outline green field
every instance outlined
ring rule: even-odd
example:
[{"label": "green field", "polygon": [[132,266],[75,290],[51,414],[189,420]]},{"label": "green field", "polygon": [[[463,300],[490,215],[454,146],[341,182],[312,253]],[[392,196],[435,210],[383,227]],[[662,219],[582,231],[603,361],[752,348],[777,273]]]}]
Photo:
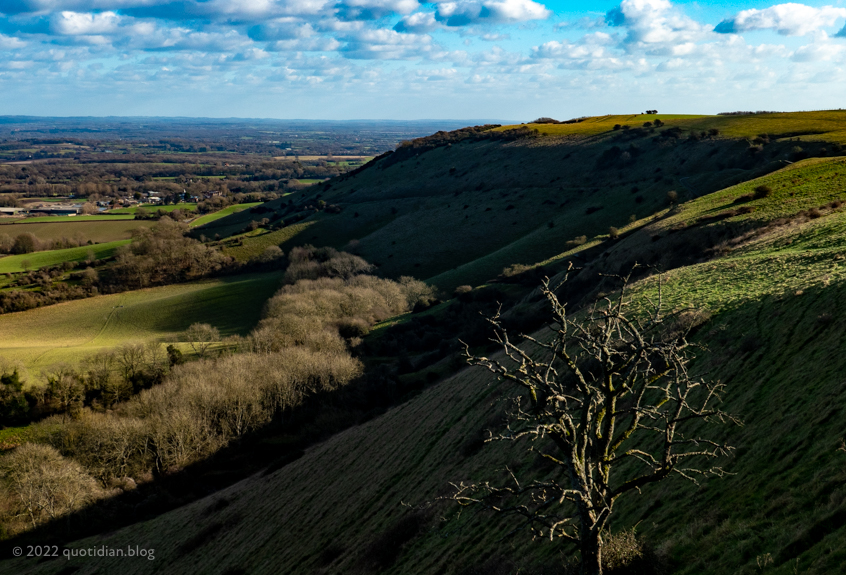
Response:
[{"label": "green field", "polygon": [[258,230],[234,237],[239,239],[243,242],[241,246],[223,247],[223,253],[233,257],[239,261],[247,261],[262,254],[267,247],[274,246],[279,246],[296,237],[315,223],[313,220],[292,225],[276,231]]},{"label": "green field", "polygon": [[[163,205],[160,206],[156,205],[150,205],[140,206],[145,210],[154,213],[160,211],[171,212],[177,209],[185,211],[195,211],[197,208],[197,204],[189,203],[179,203],[181,204]],[[108,211],[112,214],[135,214],[139,208],[137,205],[136,207],[126,208],[119,208]]]},{"label": "green field", "polygon": [[71,221],[65,220],[57,222],[41,223],[30,223],[18,222],[11,224],[0,224],[0,234],[5,234],[13,236],[23,233],[31,233],[41,240],[56,240],[64,238],[74,238],[78,236],[86,240],[102,243],[124,239],[128,239],[131,235],[131,231],[140,227],[150,227],[156,223],[151,220],[134,220],[130,219],[114,221],[100,217],[93,221]]},{"label": "green field", "polygon": [[0,357],[21,362],[33,374],[56,362],[75,362],[99,350],[131,342],[157,341],[176,334],[196,322],[208,323],[220,329],[222,335],[245,334],[258,322],[265,301],[278,289],[281,275],[277,272],[239,276],[147,289],[68,302],[22,312],[0,315],[0,332],[3,336],[0,346]]},{"label": "green field", "polygon": [[132,219],[131,217],[122,215],[113,216],[109,215],[78,215],[76,216],[47,216],[29,217],[19,221],[23,223],[37,223],[60,222],[67,222],[71,220],[75,222],[82,221],[88,222],[93,221],[115,221]]},{"label": "green field", "polygon": [[95,259],[101,259],[111,257],[120,246],[128,244],[132,240],[117,240],[117,241],[58,250],[53,250],[16,255],[0,257],[0,273],[14,273],[26,271],[22,264],[28,262],[27,269],[36,269],[53,266],[66,262],[76,262],[86,260],[92,253]]},{"label": "green field", "polygon": [[232,205],[216,212],[201,216],[190,223],[191,227],[195,227],[204,225],[225,217],[234,213],[260,205],[261,201],[256,203],[249,203]]}]

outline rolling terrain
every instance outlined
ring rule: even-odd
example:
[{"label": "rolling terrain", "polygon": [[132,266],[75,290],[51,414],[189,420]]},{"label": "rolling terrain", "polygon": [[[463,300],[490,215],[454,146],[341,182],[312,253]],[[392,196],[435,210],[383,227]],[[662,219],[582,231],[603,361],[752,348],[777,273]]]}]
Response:
[{"label": "rolling terrain", "polygon": [[[680,574],[835,573],[846,563],[846,455],[837,449],[844,436],[846,301],[846,158],[836,156],[846,112],[810,114],[663,118],[665,129],[633,135],[612,126],[629,122],[632,128],[656,117],[612,116],[575,123],[529,126],[547,134],[511,140],[471,139],[382,156],[360,171],[265,205],[283,217],[307,216],[276,231],[240,232],[250,220],[270,215],[239,212],[214,223],[233,232],[229,255],[247,260],[273,244],[285,248],[308,243],[352,248],[389,276],[410,275],[427,278],[450,297],[454,286],[484,284],[515,263],[552,275],[570,261],[582,268],[567,286],[566,298],[578,306],[606,288],[596,274],[626,272],[635,262],[652,265],[661,275],[643,275],[633,287],[633,298],[656,297],[659,284],[668,309],[696,308],[704,319],[693,338],[700,345],[693,371],[726,384],[722,408],[741,417],[743,426],[725,427],[720,434],[737,450],[722,462],[730,474],[695,484],[670,478],[619,503],[610,531],[634,529]],[[510,390],[478,368],[467,368],[435,383],[388,412],[312,446],[299,458],[282,459],[262,472],[193,503],[138,524],[70,543],[72,548],[137,546],[155,550],[155,561],[121,558],[35,560],[23,558],[0,562],[0,573],[303,573],[477,574],[554,572],[572,549],[559,543],[533,542],[525,532],[504,539],[513,523],[438,501],[455,481],[486,478],[507,464],[522,477],[542,477],[550,468],[517,449],[482,444],[480,430],[499,427]],[[29,353],[37,353],[40,322],[66,331],[71,324],[83,336],[125,339],[127,331],[166,333],[197,318],[218,325],[187,284],[102,297],[9,316],[16,341],[31,342]],[[125,298],[127,309],[113,325],[91,312],[65,307],[99,302],[98,314],[121,303],[107,298]],[[222,304],[253,293],[258,317],[260,295],[245,283],[240,296],[206,299],[232,322],[242,313]],[[519,304],[522,313],[544,307],[534,291]],[[445,305],[424,312],[433,321],[445,320]],[[319,210],[319,200],[342,207],[339,214]],[[660,134],[675,127],[683,130],[678,137]]]},{"label": "rolling terrain", "polygon": [[222,278],[101,296],[16,313],[0,315],[0,332],[4,333],[0,347],[0,357],[23,364],[30,372],[37,372],[53,364],[62,362],[73,363],[102,349],[116,347],[128,342],[137,343],[160,341],[169,336],[175,336],[196,321],[216,326],[224,336],[247,333],[258,321],[263,304],[278,289],[280,273],[265,273]]}]

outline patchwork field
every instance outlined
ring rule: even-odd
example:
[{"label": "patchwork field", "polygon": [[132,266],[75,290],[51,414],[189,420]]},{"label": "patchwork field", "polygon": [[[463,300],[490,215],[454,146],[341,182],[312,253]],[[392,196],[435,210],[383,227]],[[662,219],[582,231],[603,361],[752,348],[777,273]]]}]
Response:
[{"label": "patchwork field", "polygon": [[141,290],[74,301],[12,314],[0,315],[0,357],[20,362],[33,374],[56,362],[74,362],[103,348],[115,347],[128,342],[157,341],[176,334],[196,322],[208,323],[218,328],[222,335],[245,334],[258,322],[264,303],[278,288],[281,276],[278,272],[238,276]]}]

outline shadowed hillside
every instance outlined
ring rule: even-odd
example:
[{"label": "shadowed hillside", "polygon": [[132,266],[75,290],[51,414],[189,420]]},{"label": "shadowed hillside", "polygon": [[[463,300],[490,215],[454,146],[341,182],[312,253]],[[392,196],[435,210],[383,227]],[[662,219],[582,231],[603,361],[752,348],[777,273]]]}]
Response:
[{"label": "shadowed hillside", "polygon": [[[299,222],[310,225],[281,240],[283,248],[306,243],[351,249],[375,264],[388,276],[414,274],[448,290],[462,284],[478,285],[499,274],[506,264],[532,264],[556,255],[566,242],[608,233],[609,227],[619,228],[666,208],[671,202],[681,202],[765,174],[806,156],[839,153],[840,145],[801,141],[765,133],[772,128],[808,135],[831,130],[831,117],[822,129],[816,115],[794,114],[791,121],[776,122],[769,115],[704,117],[652,116],[609,116],[572,124],[547,124],[493,129],[489,127],[439,134],[410,142],[343,177],[313,186],[304,192],[217,221],[214,228],[198,228],[197,233],[228,235],[243,230],[249,222],[267,218],[270,229]],[[257,242],[254,253],[248,247],[267,231],[258,230],[239,238],[244,258],[264,250]],[[631,129],[613,129],[622,123]],[[653,121],[665,118],[657,128]]]}]

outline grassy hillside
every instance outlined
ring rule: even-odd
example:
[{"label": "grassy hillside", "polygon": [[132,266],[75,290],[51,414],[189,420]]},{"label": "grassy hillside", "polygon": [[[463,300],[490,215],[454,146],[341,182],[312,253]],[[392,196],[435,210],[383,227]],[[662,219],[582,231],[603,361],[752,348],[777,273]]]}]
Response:
[{"label": "grassy hillside", "polygon": [[103,348],[118,346],[124,343],[158,340],[184,330],[194,322],[208,323],[219,328],[223,335],[244,334],[257,324],[263,304],[278,288],[281,276],[277,273],[247,275],[153,288],[74,301],[12,314],[0,315],[0,331],[4,334],[0,346],[0,357],[21,362],[31,371],[38,371],[56,362],[74,362]]},{"label": "grassy hillside", "polygon": [[[842,159],[802,161],[770,176],[685,203],[657,219],[642,221],[624,239],[603,241],[604,250],[582,246],[583,255],[597,254],[584,273],[616,263],[650,259],[653,250],[702,240],[702,226],[717,226],[738,242],[728,242],[727,250],[671,270],[664,275],[663,291],[669,307],[698,306],[712,315],[695,339],[707,347],[699,352],[695,370],[727,384],[723,408],[742,417],[744,426],[725,428],[726,440],[738,449],[724,464],[732,474],[694,486],[682,480],[667,480],[622,503],[614,519],[612,532],[638,525],[638,533],[664,550],[677,574],[759,573],[762,559],[770,562],[765,573],[837,573],[846,558],[846,455],[838,451],[846,391],[841,376],[846,366],[846,325],[837,319],[846,313],[846,209],[835,202],[846,197]],[[472,512],[461,514],[446,504],[427,505],[448,491],[448,482],[483,477],[507,464],[521,475],[543,474],[544,464],[521,457],[518,452],[480,444],[478,430],[496,425],[508,394],[481,370],[468,369],[430,388],[411,401],[366,424],[352,428],[309,450],[302,458],[242,482],[212,496],[141,525],[76,543],[74,547],[137,545],[156,548],[156,562],[108,559],[72,563],[128,573],[174,572],[323,573],[395,573],[408,574],[490,572],[505,565],[508,572],[538,572],[571,551],[557,543],[531,542],[526,534],[501,541],[510,523]],[[55,573],[69,565],[63,560],[38,563],[18,559],[1,565],[5,573]],[[770,196],[741,204],[756,209],[717,220],[701,219],[738,206],[734,199],[763,184],[773,188]],[[654,276],[636,285],[636,292],[654,296],[658,280]],[[425,504],[415,512],[402,504]]]},{"label": "grassy hillside", "polygon": [[[838,573],[846,559],[846,454],[837,449],[846,432],[843,425],[846,310],[846,159],[828,156],[838,138],[840,111],[813,114],[663,118],[669,129],[696,130],[697,138],[662,136],[661,131],[630,135],[610,129],[624,117],[537,127],[562,130],[552,135],[508,141],[484,140],[443,145],[417,154],[382,158],[352,177],[315,186],[292,203],[273,204],[283,218],[309,213],[305,219],[276,231],[259,230],[234,237],[227,253],[248,260],[270,245],[305,243],[351,246],[391,275],[413,274],[445,287],[484,282],[509,264],[577,262],[582,269],[567,288],[574,301],[603,289],[595,273],[627,271],[634,262],[651,264],[664,274],[643,278],[633,292],[655,298],[659,284],[668,309],[697,307],[710,317],[694,337],[699,347],[693,372],[726,383],[723,408],[741,417],[744,426],[724,428],[724,439],[738,449],[722,463],[731,474],[693,485],[680,479],[667,480],[621,502],[612,521],[611,532],[633,528],[668,558],[673,574]],[[509,393],[479,369],[464,369],[381,416],[339,434],[248,479],[194,503],[139,524],[73,543],[70,547],[155,548],[156,561],[110,558],[40,561],[22,559],[0,562],[0,573],[120,572],[125,573],[395,573],[399,574],[548,573],[574,550],[559,543],[531,541],[525,532],[503,539],[513,523],[438,502],[451,481],[485,478],[507,465],[522,477],[539,477],[550,470],[541,459],[526,459],[520,451],[482,444],[480,430],[500,425]],[[219,224],[239,232],[252,215],[242,212]],[[343,207],[340,213],[317,212],[312,206],[319,199]],[[37,342],[37,322],[27,321],[17,327]],[[739,139],[767,132],[773,136],[759,145]],[[520,313],[540,305],[536,297],[528,296]],[[779,142],[777,136],[802,138],[802,154],[794,141]],[[435,322],[446,305],[424,312]],[[716,127],[721,133],[703,139],[698,133]],[[827,142],[804,144],[809,133]],[[678,192],[671,206],[666,192]]]},{"label": "grassy hillside", "polygon": [[[225,236],[241,232],[250,221],[269,217],[271,209],[287,222],[295,216],[315,224],[287,241],[287,245],[311,243],[342,248],[349,245],[388,276],[410,274],[424,278],[449,292],[459,284],[479,285],[498,275],[507,264],[530,264],[556,256],[567,241],[607,234],[610,227],[623,228],[631,222],[662,212],[670,203],[669,191],[681,202],[773,172],[798,159],[835,153],[844,111],[785,115],[767,114],[748,116],[658,116],[665,126],[642,129],[644,121],[654,121],[656,116],[611,116],[591,118],[579,123],[529,125],[525,136],[505,141],[483,137],[449,143],[445,140],[416,148],[407,148],[373,161],[358,173],[316,185],[285,200],[267,203],[260,214],[245,212],[219,220],[204,233]],[[339,206],[340,213],[317,213],[320,202]],[[631,130],[613,130],[614,124],[630,124]],[[763,140],[751,142],[759,134],[770,134]]]},{"label": "grassy hillside", "polygon": [[15,273],[24,271],[24,263],[30,269],[37,269],[56,265],[65,262],[76,262],[86,260],[92,253],[95,259],[101,259],[111,257],[120,246],[128,244],[131,240],[119,240],[117,241],[66,249],[45,251],[0,257],[0,273]]},{"label": "grassy hillside", "polygon": [[[698,131],[718,129],[722,138],[753,139],[762,134],[768,134],[771,139],[798,138],[808,141],[823,141],[835,143],[846,143],[846,130],[844,126],[846,111],[841,110],[814,112],[798,112],[766,114],[709,116],[693,115],[669,115],[665,114],[651,115],[638,114],[626,115],[611,115],[588,118],[578,123],[568,124],[527,124],[530,128],[537,129],[542,133],[553,135],[596,135],[613,129],[615,124],[626,125],[632,128],[640,127],[646,122],[653,122],[658,119],[672,126],[678,126],[685,130]],[[505,131],[516,126],[504,126],[498,131]]]}]

